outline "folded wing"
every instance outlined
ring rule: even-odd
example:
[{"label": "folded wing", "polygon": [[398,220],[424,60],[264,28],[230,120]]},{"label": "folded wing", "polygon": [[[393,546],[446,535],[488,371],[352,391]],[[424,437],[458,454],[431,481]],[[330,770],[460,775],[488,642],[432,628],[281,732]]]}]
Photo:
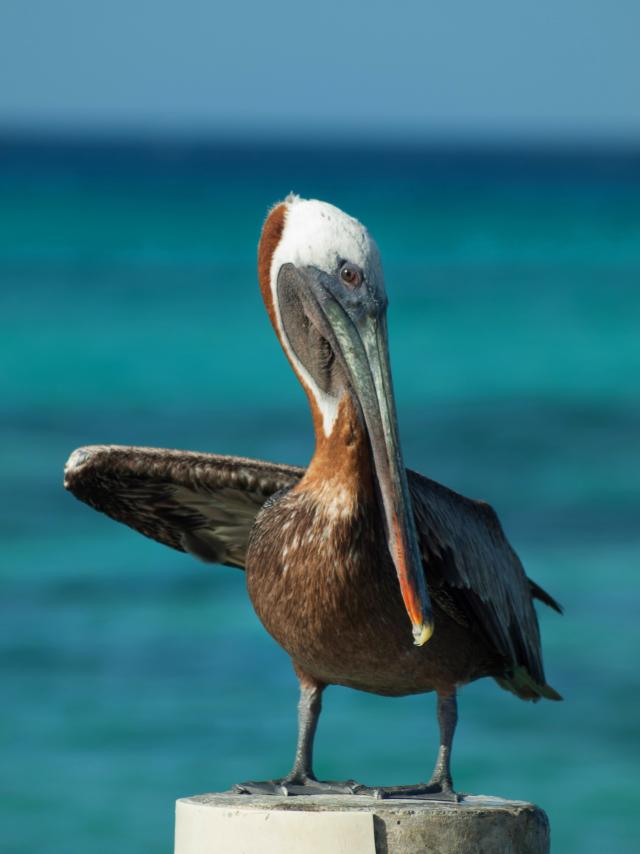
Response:
[{"label": "folded wing", "polygon": [[435,602],[454,619],[468,627],[472,627],[491,644],[505,662],[505,677],[498,680],[502,686],[526,699],[561,699],[546,683],[542,659],[538,621],[533,605],[534,596],[560,611],[558,604],[537,585],[529,580],[517,555],[508,542],[496,513],[489,504],[467,498],[415,472],[408,471],[408,479],[414,510],[419,541],[431,595]]}]

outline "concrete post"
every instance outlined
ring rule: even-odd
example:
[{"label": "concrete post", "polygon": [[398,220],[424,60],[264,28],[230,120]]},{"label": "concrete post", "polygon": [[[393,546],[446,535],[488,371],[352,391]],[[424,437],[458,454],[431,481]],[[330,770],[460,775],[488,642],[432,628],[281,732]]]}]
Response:
[{"label": "concrete post", "polygon": [[175,854],[329,854],[440,854],[549,854],[549,826],[546,814],[533,804],[485,796],[465,796],[460,803],[412,800],[380,800],[359,796],[337,796],[270,797],[226,794],[207,794],[177,800]]}]

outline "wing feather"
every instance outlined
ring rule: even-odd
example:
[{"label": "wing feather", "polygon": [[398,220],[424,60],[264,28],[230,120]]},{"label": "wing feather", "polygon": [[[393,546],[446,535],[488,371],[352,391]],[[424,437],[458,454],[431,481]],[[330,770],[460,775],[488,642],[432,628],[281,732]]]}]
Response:
[{"label": "wing feather", "polygon": [[495,511],[486,503],[466,498],[417,473],[408,470],[408,476],[420,546],[433,599],[449,614],[463,624],[475,626],[503,657],[512,670],[524,667],[539,686],[545,686],[538,623],[533,604],[530,584],[519,559],[507,540]]},{"label": "wing feather", "polygon": [[65,487],[87,504],[147,536],[180,551],[186,551],[203,560],[243,568],[249,535],[257,513],[267,499],[277,491],[296,484],[304,470],[295,467],[243,458],[164,449],[107,445],[85,446],[73,452],[65,467]]}]

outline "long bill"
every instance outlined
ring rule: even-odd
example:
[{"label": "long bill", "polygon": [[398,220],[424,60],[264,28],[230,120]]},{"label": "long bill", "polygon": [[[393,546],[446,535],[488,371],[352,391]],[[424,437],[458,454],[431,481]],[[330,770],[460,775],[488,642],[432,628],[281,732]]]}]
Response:
[{"label": "long bill", "polygon": [[362,314],[352,319],[336,300],[323,300],[322,307],[339,347],[350,377],[351,384],[361,406],[372,448],[375,470],[383,504],[386,534],[390,552],[397,574],[405,607],[411,621],[414,643],[420,647],[429,640],[433,632],[433,616],[417,540],[417,536],[405,469],[399,443],[397,421],[389,362],[385,315]]}]

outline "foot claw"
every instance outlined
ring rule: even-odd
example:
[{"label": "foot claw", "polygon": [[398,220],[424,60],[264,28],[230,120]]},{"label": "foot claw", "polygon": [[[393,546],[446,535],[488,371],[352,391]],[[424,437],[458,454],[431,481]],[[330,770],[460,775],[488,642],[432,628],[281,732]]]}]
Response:
[{"label": "foot claw", "polygon": [[249,794],[248,790],[246,786],[241,784],[234,784],[232,787],[231,792],[235,794]]},{"label": "foot claw", "polygon": [[270,781],[248,781],[238,784],[233,785],[231,791],[233,794],[254,795],[276,795],[289,794],[286,790],[283,793],[283,787],[280,781],[276,780]]}]

